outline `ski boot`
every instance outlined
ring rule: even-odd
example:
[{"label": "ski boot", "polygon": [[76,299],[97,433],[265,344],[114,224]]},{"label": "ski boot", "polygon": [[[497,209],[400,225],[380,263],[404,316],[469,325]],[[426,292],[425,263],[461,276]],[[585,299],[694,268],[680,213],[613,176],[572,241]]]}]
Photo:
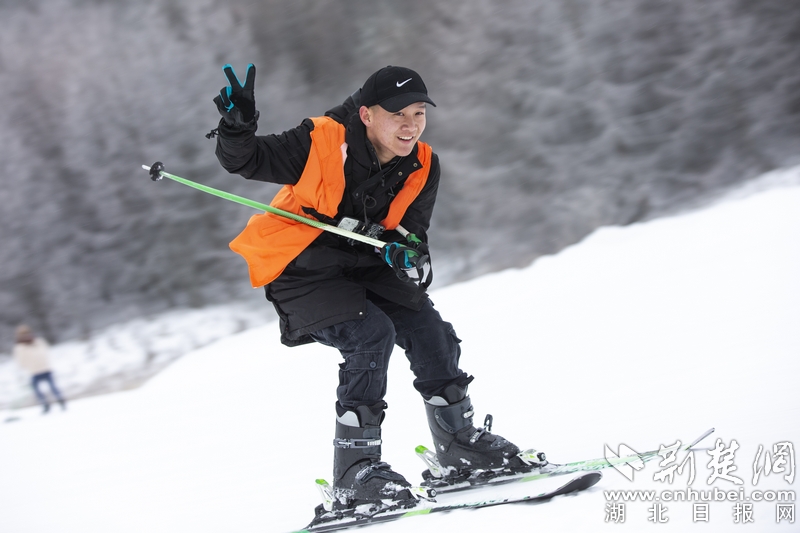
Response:
[{"label": "ski boot", "polygon": [[412,491],[410,483],[400,474],[392,470],[390,465],[381,461],[381,423],[384,417],[385,402],[382,401],[371,406],[360,406],[353,410],[345,410],[337,403],[336,437],[334,441],[334,476],[330,500],[327,505],[332,509],[320,509],[320,511],[340,511],[356,509],[357,514],[369,515],[391,508],[416,505],[417,500]]},{"label": "ski boot", "polygon": [[546,464],[545,453],[528,450],[523,452],[514,444],[502,437],[491,432],[492,416],[487,414],[483,428],[476,428],[473,424],[474,411],[466,389],[467,384],[450,384],[441,395],[425,400],[426,412],[435,447],[435,454],[422,447],[417,452],[429,468],[423,473],[424,485],[443,488],[466,482],[471,485],[484,483],[492,478],[529,472]]}]

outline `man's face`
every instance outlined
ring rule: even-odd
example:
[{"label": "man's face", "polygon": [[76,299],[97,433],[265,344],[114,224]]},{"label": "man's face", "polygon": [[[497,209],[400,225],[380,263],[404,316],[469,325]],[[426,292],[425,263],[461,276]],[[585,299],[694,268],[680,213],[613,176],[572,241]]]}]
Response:
[{"label": "man's face", "polygon": [[363,106],[360,110],[360,116],[367,129],[367,137],[373,145],[381,164],[385,164],[396,156],[404,157],[410,154],[425,128],[426,124],[426,104],[418,101],[397,112],[390,112],[377,105],[368,108]]}]

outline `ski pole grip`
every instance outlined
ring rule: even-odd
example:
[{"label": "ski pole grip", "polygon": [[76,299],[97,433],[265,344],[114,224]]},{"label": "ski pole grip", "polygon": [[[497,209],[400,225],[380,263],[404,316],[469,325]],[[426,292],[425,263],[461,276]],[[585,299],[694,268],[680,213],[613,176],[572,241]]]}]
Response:
[{"label": "ski pole grip", "polygon": [[152,181],[159,181],[163,178],[160,173],[165,169],[163,162],[157,161],[150,167],[149,172],[150,177]]}]

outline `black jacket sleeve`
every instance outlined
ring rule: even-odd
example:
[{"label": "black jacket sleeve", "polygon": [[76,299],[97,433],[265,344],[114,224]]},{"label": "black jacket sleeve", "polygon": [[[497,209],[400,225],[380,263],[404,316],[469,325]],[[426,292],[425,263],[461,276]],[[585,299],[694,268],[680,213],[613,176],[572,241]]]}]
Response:
[{"label": "black jacket sleeve", "polygon": [[[312,120],[306,118],[299,126],[279,134],[256,136],[257,121],[240,128],[230,128],[221,120],[218,129],[216,155],[221,164],[228,172],[238,174],[249,179],[281,184],[296,184],[303,172],[311,146],[310,132],[315,128]],[[360,89],[351,95],[341,104],[327,111],[325,115],[343,123],[360,105]]]},{"label": "black jacket sleeve", "polygon": [[310,151],[311,141],[310,133],[315,128],[311,119],[306,119],[298,126],[282,133],[263,136],[254,135],[257,129],[256,121],[242,128],[230,128],[221,120],[218,131],[216,154],[220,163],[228,172],[238,174],[249,179],[281,184],[296,184],[302,174]]}]

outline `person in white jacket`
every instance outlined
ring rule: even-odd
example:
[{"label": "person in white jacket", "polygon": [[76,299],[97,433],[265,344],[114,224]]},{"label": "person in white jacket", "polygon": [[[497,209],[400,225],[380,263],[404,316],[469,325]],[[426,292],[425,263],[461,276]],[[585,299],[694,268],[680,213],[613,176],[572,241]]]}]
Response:
[{"label": "person in white jacket", "polygon": [[31,375],[31,385],[36,396],[43,408],[43,415],[50,411],[50,404],[40,388],[42,382],[48,383],[52,394],[61,406],[62,410],[66,410],[66,403],[54,380],[48,357],[49,345],[44,339],[34,336],[33,332],[29,326],[23,324],[16,329],[16,343],[13,348],[13,358],[22,369]]}]

